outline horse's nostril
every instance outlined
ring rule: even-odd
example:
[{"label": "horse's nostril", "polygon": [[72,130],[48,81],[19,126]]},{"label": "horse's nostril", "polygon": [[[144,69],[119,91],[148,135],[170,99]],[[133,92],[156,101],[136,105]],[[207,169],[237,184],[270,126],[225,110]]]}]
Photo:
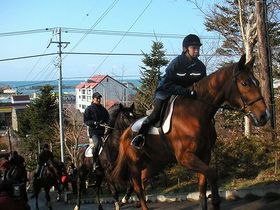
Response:
[{"label": "horse's nostril", "polygon": [[268,119],[268,117],[267,112],[264,112],[260,117],[260,123],[266,123]]}]

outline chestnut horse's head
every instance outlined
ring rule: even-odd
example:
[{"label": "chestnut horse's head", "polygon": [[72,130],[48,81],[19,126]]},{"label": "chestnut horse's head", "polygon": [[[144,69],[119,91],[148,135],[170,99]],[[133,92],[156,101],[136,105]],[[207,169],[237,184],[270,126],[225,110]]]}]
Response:
[{"label": "chestnut horse's head", "polygon": [[244,54],[239,61],[235,66],[233,73],[233,78],[231,86],[230,96],[228,100],[231,104],[237,107],[241,108],[241,110],[248,114],[252,120],[255,126],[262,126],[269,120],[270,116],[269,112],[266,105],[259,86],[259,81],[255,78],[253,74],[253,70],[254,58],[245,64],[246,58]]}]

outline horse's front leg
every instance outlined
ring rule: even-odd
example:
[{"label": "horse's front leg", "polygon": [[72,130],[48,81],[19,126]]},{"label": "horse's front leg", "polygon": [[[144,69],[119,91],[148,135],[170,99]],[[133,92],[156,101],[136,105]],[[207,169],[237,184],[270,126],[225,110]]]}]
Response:
[{"label": "horse's front leg", "polygon": [[35,192],[36,206],[36,210],[39,210],[38,201],[38,197],[39,193]]},{"label": "horse's front leg", "polygon": [[98,210],[103,210],[103,209],[100,199],[100,195],[101,185],[103,180],[103,176],[97,176],[96,178],[97,180],[95,185],[97,196]]},{"label": "horse's front leg", "polygon": [[[215,210],[219,210],[220,208],[220,198],[218,193],[217,176],[215,170],[211,168],[200,159],[192,152],[184,152],[186,153],[176,155],[179,163],[183,166],[184,166],[192,170],[202,174],[207,178],[212,189],[212,199],[213,209]],[[207,210],[207,202],[204,202],[206,207],[205,206],[203,210]]]},{"label": "horse's front leg", "polygon": [[59,182],[57,180],[55,184],[56,186],[55,187],[57,191],[57,195],[56,200],[59,201],[61,200],[62,188]]},{"label": "horse's front leg", "polygon": [[46,187],[45,189],[44,187],[45,192],[45,196],[47,203],[46,201],[46,206],[47,206],[49,210],[52,210],[51,201],[50,200],[50,196],[49,191],[50,193],[50,187]]},{"label": "horse's front leg", "polygon": [[124,197],[123,197],[121,201],[121,205],[122,205],[126,204],[129,200],[131,196],[131,195],[133,192],[133,187],[130,182],[127,187],[126,193]]},{"label": "horse's front leg", "polygon": [[203,174],[199,173],[197,173],[198,177],[198,181],[199,195],[200,209],[203,210],[207,210],[207,202],[206,191],[207,185],[206,178]]},{"label": "horse's front leg", "polygon": [[144,191],[143,186],[142,188],[141,171],[135,167],[133,167],[133,169],[131,171],[132,181],[134,190],[137,195],[142,208],[142,210],[148,210],[148,209],[145,198]]},{"label": "horse's front leg", "polygon": [[119,196],[118,191],[115,185],[112,181],[110,181],[108,182],[111,193],[115,201],[114,203],[115,205],[115,210],[120,210]]},{"label": "horse's front leg", "polygon": [[78,175],[76,185],[77,194],[76,205],[74,209],[74,210],[78,210],[80,209],[81,199],[81,194],[82,190],[81,183],[81,175],[78,170]]}]

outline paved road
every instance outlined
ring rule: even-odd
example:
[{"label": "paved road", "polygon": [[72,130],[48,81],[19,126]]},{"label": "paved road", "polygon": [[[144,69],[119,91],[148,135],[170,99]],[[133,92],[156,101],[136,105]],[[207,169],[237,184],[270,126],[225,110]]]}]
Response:
[{"label": "paved road", "polygon": [[[280,196],[273,196],[266,198],[260,198],[254,197],[232,201],[223,201],[221,205],[221,210],[280,210]],[[150,210],[198,210],[198,202],[182,201],[184,202],[160,203],[149,203],[148,206]],[[52,204],[53,210],[70,210],[74,208],[75,204],[67,204],[63,202],[56,202],[53,194],[52,196]],[[44,193],[41,193],[39,201],[39,206],[40,210],[48,210],[45,206]],[[80,210],[97,210],[97,206],[93,204],[83,204]],[[104,210],[113,210],[114,208],[113,204],[103,204]],[[126,210],[131,210],[135,209],[131,203],[121,209]],[[30,199],[29,203],[30,203],[32,210],[35,209],[35,199]],[[213,209],[210,206],[209,210]]]}]

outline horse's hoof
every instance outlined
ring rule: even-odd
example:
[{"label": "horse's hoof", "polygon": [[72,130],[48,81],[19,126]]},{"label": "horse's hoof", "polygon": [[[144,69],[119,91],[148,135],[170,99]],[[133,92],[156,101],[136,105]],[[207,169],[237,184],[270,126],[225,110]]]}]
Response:
[{"label": "horse's hoof", "polygon": [[57,202],[61,200],[61,197],[59,196],[56,198]]},{"label": "horse's hoof", "polygon": [[77,204],[74,209],[75,210],[79,210],[79,208]]}]

